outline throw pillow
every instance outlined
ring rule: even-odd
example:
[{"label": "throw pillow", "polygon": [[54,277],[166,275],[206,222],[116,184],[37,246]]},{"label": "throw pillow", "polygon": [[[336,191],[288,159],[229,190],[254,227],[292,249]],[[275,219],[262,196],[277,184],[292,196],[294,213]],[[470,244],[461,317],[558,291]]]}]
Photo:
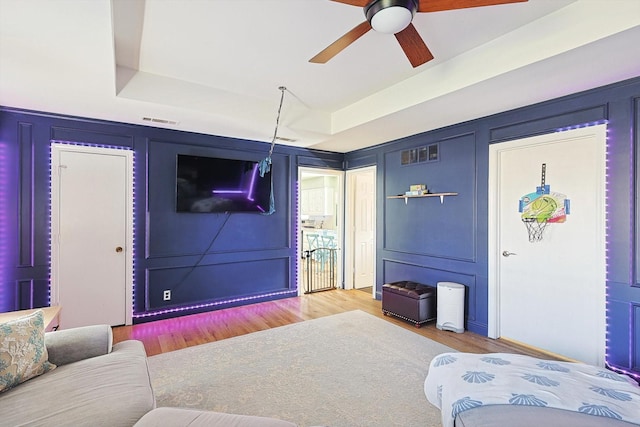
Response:
[{"label": "throw pillow", "polygon": [[44,315],[42,310],[38,310],[32,314],[4,323],[0,324],[0,392],[5,391],[21,383],[51,370],[57,367],[48,361],[48,355],[44,340]]}]

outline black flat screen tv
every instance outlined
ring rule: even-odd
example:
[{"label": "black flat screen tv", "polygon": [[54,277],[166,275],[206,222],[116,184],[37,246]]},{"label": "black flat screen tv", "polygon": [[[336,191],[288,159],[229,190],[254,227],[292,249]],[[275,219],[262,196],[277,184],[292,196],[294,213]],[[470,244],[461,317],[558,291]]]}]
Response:
[{"label": "black flat screen tv", "polygon": [[260,176],[258,162],[254,161],[194,156],[177,154],[176,189],[176,212],[210,213],[231,212],[269,212],[271,185],[271,171],[265,173],[264,178]]}]

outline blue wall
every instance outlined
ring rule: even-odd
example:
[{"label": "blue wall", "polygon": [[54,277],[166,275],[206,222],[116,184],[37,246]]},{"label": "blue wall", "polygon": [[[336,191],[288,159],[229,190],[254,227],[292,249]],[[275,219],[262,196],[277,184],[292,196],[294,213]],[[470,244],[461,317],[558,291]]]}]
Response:
[{"label": "blue wall", "polygon": [[[258,161],[267,155],[270,144],[154,128],[0,108],[0,204],[0,312],[48,305],[49,291],[49,157],[51,140],[127,147],[135,151],[135,235],[134,322],[149,321],[161,318],[297,295],[296,268],[296,178],[298,165],[342,169],[344,155],[277,146],[272,157],[272,166],[276,212],[270,216],[253,213],[187,214],[175,212],[176,154],[186,154]],[[162,294],[165,289],[172,290],[172,301],[163,301]]]},{"label": "blue wall", "polygon": [[[640,176],[637,172],[640,156],[640,77],[598,89],[421,134],[344,155],[278,146],[273,157],[277,213],[269,217],[255,214],[178,215],[174,211],[175,154],[182,153],[258,160],[264,157],[269,145],[263,143],[4,108],[0,112],[0,311],[48,305],[48,207],[50,139],[131,147],[136,153],[136,241],[135,314],[174,310],[163,315],[137,318],[137,322],[247,303],[296,295],[295,211],[297,166],[351,169],[377,164],[377,293],[380,298],[381,284],[402,279],[432,284],[445,280],[467,285],[466,317],[468,330],[487,334],[488,253],[488,150],[493,143],[551,132],[559,129],[607,119],[609,128],[608,271],[607,278],[608,362],[619,368],[640,372],[640,237],[636,230],[640,221]],[[402,199],[387,199],[416,183],[426,183],[434,191],[459,192],[458,196],[446,198],[442,205],[437,198],[410,200],[406,206]],[[440,161],[418,165],[400,166],[400,151],[435,143],[439,144]],[[173,289],[171,305],[161,299],[161,290]],[[181,310],[199,304],[212,306]]]},{"label": "blue wall", "polygon": [[[469,330],[486,335],[488,327],[488,168],[490,144],[552,132],[565,128],[607,120],[609,133],[607,223],[608,272],[607,277],[607,315],[608,363],[622,369],[640,371],[640,238],[636,230],[640,220],[640,175],[636,170],[640,160],[640,77],[586,92],[409,137],[382,145],[349,153],[345,160],[347,170],[376,164],[378,173],[377,274],[376,291],[379,297],[382,284],[400,280],[411,280],[434,285],[439,281],[454,281],[467,286],[466,305],[467,326]],[[459,192],[458,196],[445,198],[442,206],[437,198],[410,199],[406,207],[403,199],[388,199],[387,196],[403,193],[410,184],[427,184],[433,192]],[[401,166],[400,151],[438,143],[440,161]]]}]

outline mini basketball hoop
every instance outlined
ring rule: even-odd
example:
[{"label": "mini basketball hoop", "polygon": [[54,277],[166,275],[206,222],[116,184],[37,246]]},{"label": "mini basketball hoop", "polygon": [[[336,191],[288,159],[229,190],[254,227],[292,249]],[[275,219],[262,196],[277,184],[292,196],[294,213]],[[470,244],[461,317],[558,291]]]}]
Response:
[{"label": "mini basketball hoop", "polygon": [[546,164],[542,163],[541,185],[536,187],[536,191],[525,195],[520,199],[519,206],[519,212],[521,212],[521,219],[528,231],[529,242],[537,242],[541,241],[545,229],[548,223],[562,223],[566,221],[566,217],[570,212],[570,205],[566,195],[559,193],[550,191],[550,186],[545,184],[546,172]]},{"label": "mini basketball hoop", "polygon": [[530,243],[541,241],[542,240],[542,236],[548,222],[545,220],[540,220],[536,218],[522,218],[522,221],[526,226],[528,233]]}]

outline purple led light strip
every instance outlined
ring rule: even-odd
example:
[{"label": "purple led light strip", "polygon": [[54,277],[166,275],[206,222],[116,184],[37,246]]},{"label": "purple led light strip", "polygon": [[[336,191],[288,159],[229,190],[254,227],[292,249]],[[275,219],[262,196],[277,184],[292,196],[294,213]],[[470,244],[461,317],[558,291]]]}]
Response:
[{"label": "purple led light strip", "polygon": [[[606,135],[606,186],[605,195],[606,217],[606,267],[607,265],[606,310],[607,329],[606,338],[605,366],[615,372],[631,377],[640,384],[640,375],[636,372],[631,371],[615,367],[609,362],[611,350],[610,343],[610,314],[612,310],[610,306],[609,269],[609,243],[610,233],[612,226],[611,220],[612,216],[610,211],[612,206],[611,199],[612,192],[610,179],[611,163],[611,147],[613,142],[613,138],[607,126]],[[629,156],[630,163],[629,167],[630,173],[629,177],[631,190],[629,196],[630,197],[629,204],[631,208],[630,217],[630,229],[633,230],[635,225],[634,208],[634,194],[633,190],[635,187],[634,178],[634,160],[633,156]],[[633,239],[630,239],[630,246],[629,251],[630,261],[629,265],[633,265]],[[633,330],[633,319],[631,315],[629,317],[629,330]],[[634,153],[633,141],[630,137],[630,152]],[[633,272],[631,269],[630,274],[630,284],[633,280]],[[608,121],[602,121],[594,124],[608,124]],[[628,351],[631,352],[631,347]]]},{"label": "purple led light strip", "polygon": [[[605,316],[607,328],[605,338],[605,366],[615,371],[640,379],[637,374],[612,367],[609,362],[610,354],[610,333],[609,329],[611,308],[609,303],[610,295],[608,283],[609,279],[609,251],[609,241],[611,226],[611,214],[610,209],[611,205],[610,201],[611,195],[610,184],[610,152],[612,140],[608,127],[606,128],[606,154],[605,167],[606,171],[605,176],[605,246],[606,270],[605,295]],[[556,129],[559,132],[600,125],[608,125],[607,119],[568,127]],[[631,168],[632,174],[633,177],[633,168]],[[631,215],[632,220],[633,222],[633,215]],[[630,328],[633,326],[630,324]]]},{"label": "purple led light strip", "polygon": [[213,307],[232,303],[249,301],[274,296],[285,295],[291,293],[289,289],[288,291],[282,291],[252,296],[229,299],[213,302],[173,308],[140,313],[134,313],[133,318],[144,318],[156,316],[169,313],[174,313],[188,311],[203,308]]},{"label": "purple led light strip", "polygon": [[[7,167],[8,160],[6,150],[6,143],[0,143],[0,182],[4,183],[0,189],[0,207],[3,207],[0,211],[0,280],[4,283],[8,283],[7,276],[9,261],[8,238],[8,203],[7,184],[9,181]],[[8,298],[5,291],[5,286],[0,287],[0,311],[10,310]]]},{"label": "purple led light strip", "polygon": [[[48,164],[49,168],[49,187],[48,192],[49,198],[47,212],[49,221],[48,228],[48,275],[49,283],[48,287],[47,304],[51,307],[51,293],[52,271],[52,220],[51,222],[52,214],[52,184],[53,170],[52,166],[53,158],[53,149],[50,145],[49,154],[49,160]],[[55,142],[59,143],[63,143],[56,141],[52,141],[53,144]]]}]

